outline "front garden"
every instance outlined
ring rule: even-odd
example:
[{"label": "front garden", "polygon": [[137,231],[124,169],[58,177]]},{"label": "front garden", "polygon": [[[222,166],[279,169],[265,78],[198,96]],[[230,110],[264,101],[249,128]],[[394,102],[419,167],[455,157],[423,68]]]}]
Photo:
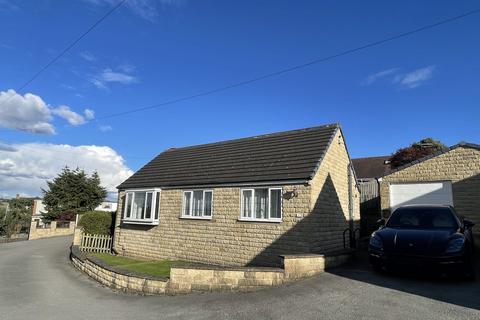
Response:
[{"label": "front garden", "polygon": [[92,256],[103,261],[104,263],[114,267],[128,271],[134,272],[140,274],[151,276],[162,277],[169,277],[172,264],[179,265],[184,265],[187,263],[183,261],[159,260],[154,261],[138,260],[121,256],[112,255],[107,253],[92,253],[87,256]]}]

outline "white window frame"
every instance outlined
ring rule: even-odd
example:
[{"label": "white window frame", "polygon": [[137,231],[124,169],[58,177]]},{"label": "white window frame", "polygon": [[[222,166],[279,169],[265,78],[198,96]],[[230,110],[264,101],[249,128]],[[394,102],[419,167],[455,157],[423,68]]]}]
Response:
[{"label": "white window frame", "polygon": [[[157,205],[156,203],[157,193],[159,194],[159,204],[158,208],[160,212],[161,196],[161,188],[152,188],[150,189],[133,189],[125,190],[125,202],[123,210],[122,222],[128,224],[158,225],[160,213],[159,212],[156,220],[155,218],[156,212],[155,212]],[[129,217],[127,217],[127,211],[128,205],[127,200],[130,200],[132,204],[130,208],[132,211],[135,198],[135,193],[144,193],[146,200],[148,192],[152,194],[152,200],[150,212],[150,218],[145,218],[146,214],[147,207],[146,204],[143,213],[144,219],[132,218],[132,212],[129,213]],[[128,199],[128,194],[132,194],[132,200]]]},{"label": "white window frame", "polygon": [[[214,199],[213,190],[211,189],[194,189],[190,190],[184,190],[182,193],[182,210],[181,208],[180,218],[185,219],[211,220],[213,216],[214,206],[213,207]],[[201,215],[199,216],[194,216],[192,215],[193,209],[193,197],[194,191],[202,191],[202,204]],[[205,193],[210,191],[211,195],[211,211],[209,216],[205,216]],[[188,214],[185,214],[185,195],[186,193],[190,193],[190,206]]]},{"label": "white window frame", "polygon": [[[283,218],[283,189],[280,187],[256,187],[254,188],[244,188],[240,189],[240,216],[239,221],[263,222],[272,222],[277,223],[282,222]],[[267,203],[268,211],[267,209],[268,214],[268,218],[263,219],[261,218],[256,218],[255,207],[255,192],[259,189],[268,189],[268,199]],[[280,190],[280,218],[271,218],[271,194],[272,190]],[[245,191],[252,191],[252,196],[251,207],[252,217],[243,217],[244,208],[243,193]]]}]

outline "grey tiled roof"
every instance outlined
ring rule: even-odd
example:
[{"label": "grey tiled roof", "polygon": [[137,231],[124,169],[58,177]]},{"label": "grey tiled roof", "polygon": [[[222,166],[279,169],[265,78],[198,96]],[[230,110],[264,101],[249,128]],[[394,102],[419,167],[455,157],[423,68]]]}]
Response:
[{"label": "grey tiled roof", "polygon": [[283,132],[227,141],[188,147],[168,149],[160,154],[117,187],[120,189],[151,187],[168,187],[267,182],[277,181],[310,180],[319,164],[334,135],[339,128],[336,124]]}]

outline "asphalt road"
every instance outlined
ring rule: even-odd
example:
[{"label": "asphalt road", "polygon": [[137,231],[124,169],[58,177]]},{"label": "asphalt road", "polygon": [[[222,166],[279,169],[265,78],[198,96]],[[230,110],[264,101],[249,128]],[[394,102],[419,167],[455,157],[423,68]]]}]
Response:
[{"label": "asphalt road", "polygon": [[130,319],[312,319],[454,319],[480,319],[480,284],[425,277],[415,278],[408,276],[392,276],[373,274],[365,263],[360,261],[348,266],[339,268],[316,277],[277,288],[271,288],[249,293],[217,293],[170,296],[140,296],[117,293],[101,286],[71,266],[68,257],[69,238],[53,238],[4,244],[0,244],[0,319]]}]

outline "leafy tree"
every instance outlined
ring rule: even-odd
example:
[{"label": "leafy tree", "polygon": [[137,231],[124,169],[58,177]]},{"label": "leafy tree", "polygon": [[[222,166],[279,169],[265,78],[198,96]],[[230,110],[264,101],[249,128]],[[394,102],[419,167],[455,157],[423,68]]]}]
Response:
[{"label": "leafy tree", "polygon": [[28,227],[31,221],[33,201],[31,198],[15,198],[7,201],[8,207],[5,205],[0,208],[0,235],[10,237],[15,233],[19,233],[22,227]]},{"label": "leafy tree", "polygon": [[44,196],[43,201],[48,212],[43,214],[44,221],[50,221],[54,220],[60,216],[65,212],[70,212],[79,213],[92,210],[99,205],[100,205],[107,195],[107,190],[100,185],[100,178],[95,171],[90,177],[82,170],[78,169],[72,170],[66,166],[59,175],[52,181],[47,181],[48,190],[42,189]]},{"label": "leafy tree", "polygon": [[390,164],[392,169],[394,169],[424,157],[441,152],[445,151],[449,148],[446,145],[439,141],[431,138],[427,138],[414,143],[408,147],[399,149],[394,153],[390,159]]}]

